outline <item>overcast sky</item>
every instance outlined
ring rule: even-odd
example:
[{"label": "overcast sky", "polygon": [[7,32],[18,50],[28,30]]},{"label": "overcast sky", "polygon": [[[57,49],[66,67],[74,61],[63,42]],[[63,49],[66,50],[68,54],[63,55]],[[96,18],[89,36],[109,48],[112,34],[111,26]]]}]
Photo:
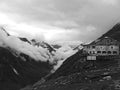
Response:
[{"label": "overcast sky", "polygon": [[0,0],[0,24],[5,27],[6,27],[8,31],[12,34],[19,36],[20,35],[32,37],[31,36],[39,37],[44,40],[51,41],[72,41],[70,40],[78,41],[76,40],[85,41],[90,41],[95,39],[104,33],[117,23],[120,21],[120,0]]}]

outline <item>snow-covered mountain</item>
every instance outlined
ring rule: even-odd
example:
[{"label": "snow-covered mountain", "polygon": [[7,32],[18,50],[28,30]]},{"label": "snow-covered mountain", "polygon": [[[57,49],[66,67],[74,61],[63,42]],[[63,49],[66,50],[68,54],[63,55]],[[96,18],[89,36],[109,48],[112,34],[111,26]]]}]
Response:
[{"label": "snow-covered mountain", "polygon": [[51,46],[51,45],[46,42],[42,41],[38,41],[35,39],[31,39],[33,40],[30,40],[32,45],[34,46],[46,48],[50,53],[53,52],[57,51]]},{"label": "snow-covered mountain", "polygon": [[[43,41],[38,42],[38,41],[34,39],[30,40],[24,37],[16,37],[9,34],[4,28],[0,28],[0,85],[4,86],[2,87],[0,87],[0,90],[17,90],[22,87],[29,84],[32,84],[40,79],[46,75],[57,70],[67,58],[76,52],[75,50],[68,46],[62,46],[61,48],[57,49],[56,49],[51,45]],[[5,86],[8,85],[8,87]]]},{"label": "snow-covered mountain", "polygon": [[1,27],[2,30],[0,30],[0,46],[6,48],[8,47],[14,50],[19,57],[20,53],[23,53],[33,58],[38,61],[44,61],[44,62],[48,61],[52,62],[52,59],[49,55],[49,54],[48,50],[44,48],[39,46],[40,47],[36,47],[27,42],[21,40],[21,39],[14,36],[8,36],[5,31],[4,32],[2,28]]},{"label": "snow-covered mountain", "polygon": [[[38,47],[42,47],[48,50],[50,54],[49,57],[51,54],[52,60],[53,58],[54,69],[51,71],[53,72],[58,69],[67,58],[74,54],[78,51],[78,46],[79,48],[78,41],[76,46],[74,41],[74,43],[68,43],[64,44],[66,43],[62,44],[64,43],[53,44],[49,44],[43,41],[38,41],[35,39],[31,39],[33,40],[30,40],[32,45]],[[58,48],[54,47],[57,45],[61,47]]]},{"label": "snow-covered mountain", "polygon": [[[29,40],[27,38],[19,37],[19,38],[14,36],[8,35],[8,33],[4,30],[6,29],[1,28],[0,33],[0,47],[9,48],[10,48],[15,51],[17,56],[18,54],[18,56],[22,53],[23,53],[31,57],[32,58],[33,58],[37,61],[41,61],[45,62],[47,61],[51,63],[54,63],[54,60],[62,60],[68,57],[70,56],[67,54],[69,54],[73,51],[69,50],[72,49],[68,46],[65,46],[58,49],[53,49],[55,48],[51,45],[43,41],[39,42],[36,40],[35,39]],[[58,56],[59,53],[59,58]],[[66,47],[66,51],[65,49]]]},{"label": "snow-covered mountain", "polygon": [[81,49],[82,49],[81,42],[77,41],[70,41],[66,42],[59,42],[51,45],[55,48],[56,52],[59,52],[59,56],[61,52],[61,55],[64,55],[60,57],[64,58],[62,59],[66,59],[71,56],[77,52]]},{"label": "snow-covered mountain", "polygon": [[27,85],[35,83],[37,81],[46,75],[50,73],[53,68],[52,62],[53,64],[53,59],[50,54],[48,50],[42,47],[36,47],[31,44],[26,38],[18,38],[14,36],[12,36],[5,31],[5,29],[1,28],[0,29],[0,90],[18,90],[23,87]]}]

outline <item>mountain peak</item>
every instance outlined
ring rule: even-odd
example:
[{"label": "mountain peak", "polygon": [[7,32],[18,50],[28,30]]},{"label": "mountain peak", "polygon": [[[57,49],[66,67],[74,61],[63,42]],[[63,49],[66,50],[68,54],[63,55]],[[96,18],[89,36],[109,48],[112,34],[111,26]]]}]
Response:
[{"label": "mountain peak", "polygon": [[114,26],[119,25],[120,25],[120,22],[119,22]]},{"label": "mountain peak", "polygon": [[11,35],[2,27],[0,27],[0,29],[6,33],[8,37],[9,36]]}]

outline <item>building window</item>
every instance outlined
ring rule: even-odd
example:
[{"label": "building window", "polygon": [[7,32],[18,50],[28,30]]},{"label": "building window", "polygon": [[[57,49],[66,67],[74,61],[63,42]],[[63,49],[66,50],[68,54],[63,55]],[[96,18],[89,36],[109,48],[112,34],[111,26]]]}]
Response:
[{"label": "building window", "polygon": [[91,51],[88,53],[91,54]]},{"label": "building window", "polygon": [[102,53],[100,52],[102,51],[97,51],[98,54]]},{"label": "building window", "polygon": [[107,40],[107,43],[110,43],[110,40]]},{"label": "building window", "polygon": [[117,54],[117,51],[113,51],[113,54]]},{"label": "building window", "polygon": [[92,46],[92,48],[95,48],[95,46]]},{"label": "building window", "polygon": [[111,49],[113,49],[113,46],[111,46]]},{"label": "building window", "polygon": [[108,54],[111,54],[111,51],[108,51]]},{"label": "building window", "polygon": [[85,46],[88,48],[89,48],[89,46]]},{"label": "building window", "polygon": [[93,51],[93,54],[95,54],[95,51]]},{"label": "building window", "polygon": [[102,54],[106,54],[106,51],[102,51]]}]

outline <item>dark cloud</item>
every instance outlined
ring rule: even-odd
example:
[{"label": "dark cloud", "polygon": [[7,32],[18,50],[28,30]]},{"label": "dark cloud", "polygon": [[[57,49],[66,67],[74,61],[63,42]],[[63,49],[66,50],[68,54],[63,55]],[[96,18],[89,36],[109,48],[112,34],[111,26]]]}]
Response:
[{"label": "dark cloud", "polygon": [[72,32],[65,32],[65,34],[62,33],[64,38],[57,37],[59,38],[58,40],[62,39],[69,40],[85,40],[87,41],[92,40],[98,37],[109,29],[115,24],[120,21],[120,11],[119,13],[120,7],[120,1],[118,0],[10,0],[0,0],[0,13],[3,13],[7,15],[17,23],[25,23],[29,25],[35,25],[39,27],[41,27],[41,23],[45,24],[47,26],[61,28],[55,30],[59,30],[63,29],[63,31],[67,31],[65,30],[71,31],[72,29]]}]

